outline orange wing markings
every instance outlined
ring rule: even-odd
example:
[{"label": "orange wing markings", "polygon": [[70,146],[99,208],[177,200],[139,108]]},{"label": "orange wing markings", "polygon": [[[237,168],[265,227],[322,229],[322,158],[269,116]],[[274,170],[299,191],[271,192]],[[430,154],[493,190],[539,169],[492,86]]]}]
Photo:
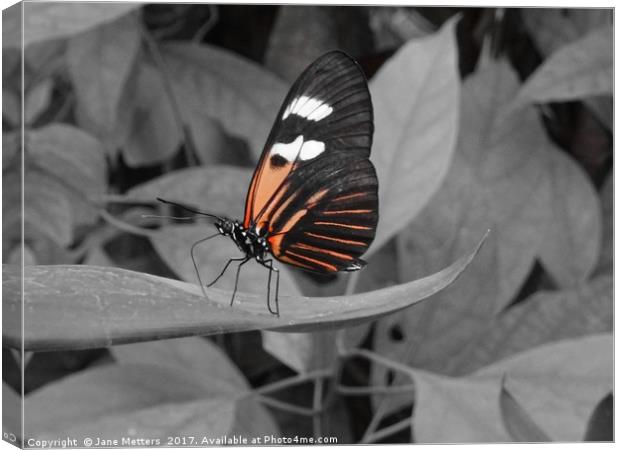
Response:
[{"label": "orange wing markings", "polygon": [[354,225],[331,222],[318,221],[313,223],[316,225],[323,225],[341,227],[352,229],[365,230],[373,230],[371,229],[373,228],[359,225]]},{"label": "orange wing markings", "polygon": [[[253,218],[254,222],[264,217],[266,221],[271,222],[275,221],[271,218],[272,216],[273,210],[278,203],[283,197],[286,193],[286,186],[281,186],[267,205],[262,208],[263,210],[258,212]],[[285,201],[288,202],[291,200],[290,198]]]},{"label": "orange wing markings", "polygon": [[339,197],[336,197],[331,200],[331,202],[334,202],[343,201],[355,198],[362,197],[366,196],[368,194],[361,192],[363,193],[356,193],[343,196]]},{"label": "orange wing markings", "polygon": [[243,223],[245,228],[248,228],[252,219],[252,206],[254,202],[255,192],[258,176],[258,172],[254,174],[254,175],[251,181],[246,200],[245,208],[244,221]]},{"label": "orange wing markings", "polygon": [[293,265],[307,269],[314,272],[315,268],[314,267],[304,264],[298,261],[294,260],[290,258],[285,255],[281,255],[277,257],[279,258],[278,259],[289,264]]},{"label": "orange wing markings", "polygon": [[364,242],[357,241],[338,238],[331,237],[310,232],[304,232],[306,235],[321,239],[337,242],[343,244],[358,246],[366,246],[368,245]]},{"label": "orange wing markings", "polygon": [[[293,165],[292,163],[288,163],[276,169],[268,168],[270,167],[263,168],[260,181],[255,188],[255,195],[253,200],[254,204],[253,210],[254,214],[261,214],[262,211],[288,175],[292,169]],[[269,165],[269,161],[267,158],[265,165]]]},{"label": "orange wing markings", "polygon": [[309,209],[313,207],[328,193],[329,189],[326,188],[319,191],[312,195],[306,202],[306,207]]},{"label": "orange wing markings", "polygon": [[[270,231],[273,231],[271,224],[272,225],[277,222],[280,216],[289,204],[297,197],[298,193],[294,193],[289,196],[271,216],[267,215],[267,219],[269,220],[270,224]],[[283,188],[281,195],[278,196],[278,201],[286,192],[287,188]]]},{"label": "orange wing markings", "polygon": [[348,260],[352,260],[353,258],[352,256],[342,253],[331,250],[321,248],[309,245],[302,243],[298,243],[291,245],[291,248],[295,247],[299,249],[311,251],[317,253],[323,253],[335,257],[339,259]]},{"label": "orange wing markings", "polygon": [[356,210],[333,210],[323,211],[322,214],[324,215],[328,215],[355,214],[359,214],[370,213],[373,211],[369,209],[358,209]]},{"label": "orange wing markings", "polygon": [[335,272],[337,271],[337,267],[333,265],[317,259],[298,254],[289,250],[287,250],[287,254],[291,255],[304,260],[308,261],[312,263],[326,268],[327,270]]}]

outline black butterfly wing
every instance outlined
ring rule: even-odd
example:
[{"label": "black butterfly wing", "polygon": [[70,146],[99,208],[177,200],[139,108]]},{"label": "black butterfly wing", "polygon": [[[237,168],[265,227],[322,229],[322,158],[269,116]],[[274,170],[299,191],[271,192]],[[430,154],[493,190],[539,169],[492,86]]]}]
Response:
[{"label": "black butterfly wing", "polygon": [[279,112],[250,185],[246,202],[244,226],[249,227],[260,222],[267,222],[284,193],[285,186],[300,168],[313,164],[321,158],[368,158],[372,142],[373,128],[372,106],[365,76],[355,61],[343,52],[333,51],[322,56],[312,63],[300,76],[290,90]]},{"label": "black butterfly wing", "polygon": [[363,156],[334,154],[317,160],[296,170],[287,185],[285,199],[275,208],[269,224],[270,234],[268,238],[272,252],[278,260],[312,271],[326,273],[357,270],[366,264],[360,258],[374,239],[378,218],[377,177],[372,163]]},{"label": "black butterfly wing", "polygon": [[337,51],[322,56],[309,66],[292,87],[281,109],[249,188],[244,225],[248,227],[267,228],[271,251],[278,260],[312,271],[328,273],[344,270],[357,270],[365,264],[360,258],[373,240],[378,220],[377,180],[374,168],[369,160],[373,131],[372,105],[365,77],[357,63],[344,53]]}]

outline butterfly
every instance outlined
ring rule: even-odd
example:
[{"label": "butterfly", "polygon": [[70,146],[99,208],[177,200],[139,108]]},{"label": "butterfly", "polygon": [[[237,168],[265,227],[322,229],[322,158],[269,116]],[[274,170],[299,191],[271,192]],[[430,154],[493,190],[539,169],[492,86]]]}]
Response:
[{"label": "butterfly", "polygon": [[[203,294],[204,289],[193,253],[196,245],[219,235],[230,237],[244,256],[229,259],[219,275],[207,287],[216,283],[234,261],[238,263],[231,307],[234,301],[241,267],[253,259],[268,270],[267,307],[270,313],[278,316],[279,271],[273,264],[275,260],[315,273],[329,274],[341,271],[357,271],[367,264],[360,258],[374,239],[378,220],[378,182],[375,169],[369,158],[374,129],[372,103],[365,76],[356,62],[343,51],[333,51],[323,55],[310,64],[292,86],[278,114],[248,188],[243,222],[205,213],[159,198],[163,202],[182,207],[192,212],[213,217],[217,233],[194,243],[190,252]],[[271,282],[274,271],[276,276],[275,309],[271,307],[270,298]]]}]

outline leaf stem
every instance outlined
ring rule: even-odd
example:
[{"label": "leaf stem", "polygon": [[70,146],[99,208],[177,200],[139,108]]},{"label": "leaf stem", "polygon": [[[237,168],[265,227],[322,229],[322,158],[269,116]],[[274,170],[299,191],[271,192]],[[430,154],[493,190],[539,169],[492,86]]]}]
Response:
[{"label": "leaf stem", "polygon": [[361,387],[353,386],[346,386],[339,383],[336,387],[336,391],[344,395],[357,396],[377,394],[398,394],[414,392],[415,388],[414,384],[391,386],[365,386]]},{"label": "leaf stem", "polygon": [[301,374],[281,380],[256,388],[253,392],[254,395],[261,395],[279,390],[319,378],[325,378],[331,376],[332,371],[327,369],[321,369],[323,370],[318,370]]},{"label": "leaf stem", "polygon": [[392,435],[407,428],[411,427],[412,418],[408,417],[394,424],[372,433],[361,440],[360,444],[367,444],[372,443],[384,438]]},{"label": "leaf stem", "polygon": [[274,399],[270,397],[260,395],[256,397],[256,398],[263,403],[269,406],[285,411],[295,414],[300,415],[316,418],[322,411],[308,408],[302,407],[278,400]]},{"label": "leaf stem", "polygon": [[323,406],[322,402],[323,398],[323,384],[324,380],[321,378],[316,378],[314,381],[313,404],[313,410],[320,413],[313,415],[313,433],[315,438],[321,437],[322,433],[322,418],[320,414],[323,411]]}]

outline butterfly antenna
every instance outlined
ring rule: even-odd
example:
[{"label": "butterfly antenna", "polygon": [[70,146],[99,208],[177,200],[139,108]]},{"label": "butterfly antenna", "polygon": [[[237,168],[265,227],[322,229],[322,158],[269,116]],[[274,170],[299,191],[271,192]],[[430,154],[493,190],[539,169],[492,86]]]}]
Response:
[{"label": "butterfly antenna", "polygon": [[194,209],[181,204],[169,201],[166,200],[159,197],[156,197],[158,201],[165,204],[169,204],[180,208],[189,212],[209,217],[220,220],[222,218],[216,215],[211,214],[200,211]]},{"label": "butterfly antenna", "polygon": [[173,216],[157,215],[150,215],[144,214],[140,216],[143,218],[150,218],[165,219],[184,220],[191,220],[194,218],[192,217],[177,217]]}]

